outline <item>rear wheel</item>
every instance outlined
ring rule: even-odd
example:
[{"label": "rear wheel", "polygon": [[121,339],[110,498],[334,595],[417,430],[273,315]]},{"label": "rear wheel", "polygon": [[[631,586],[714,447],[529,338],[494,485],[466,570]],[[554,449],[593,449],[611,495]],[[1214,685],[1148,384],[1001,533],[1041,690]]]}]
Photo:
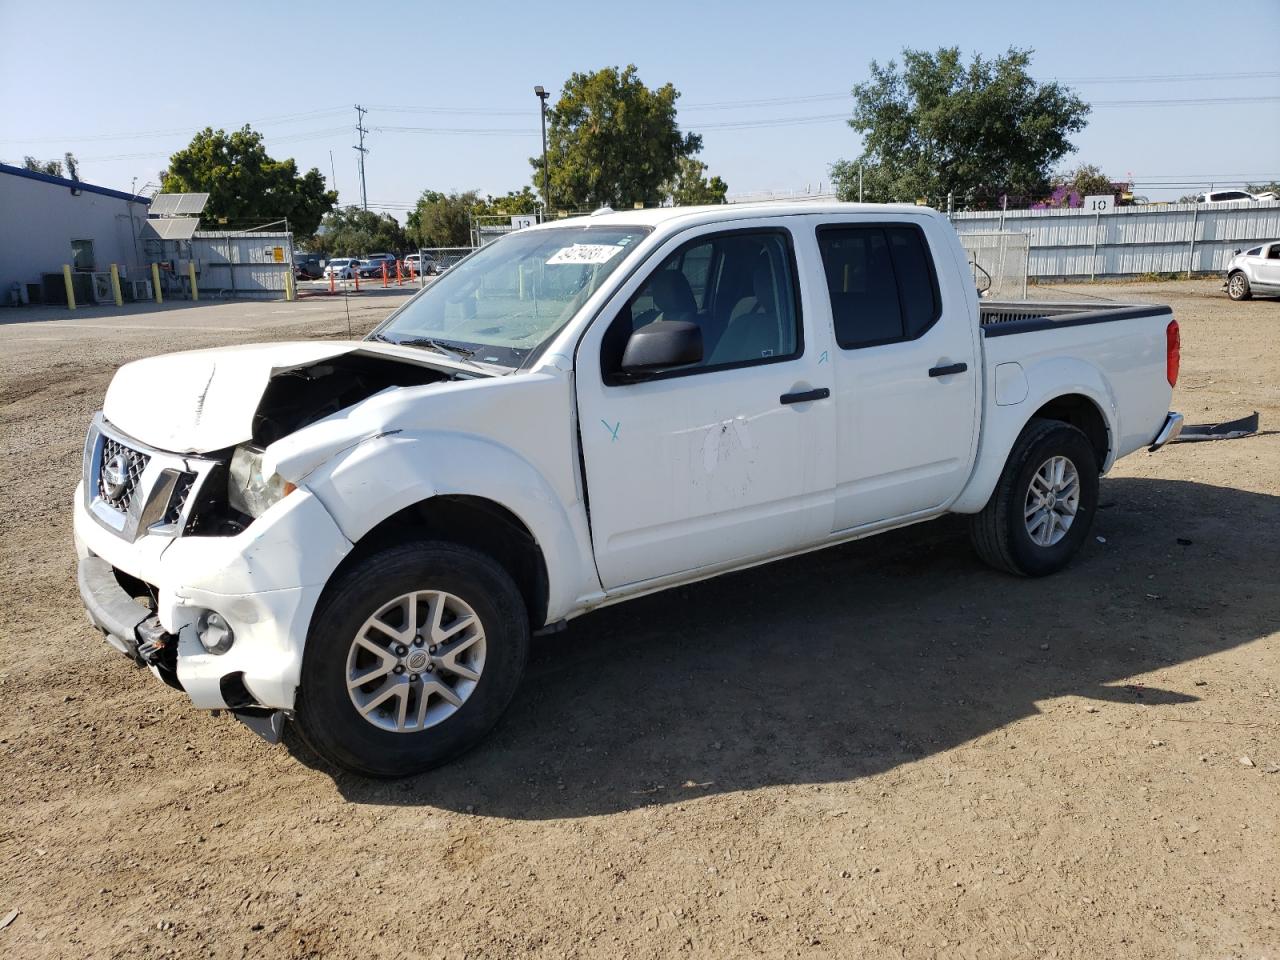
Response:
[{"label": "rear wheel", "polygon": [[1234,301],[1243,301],[1251,298],[1251,290],[1249,282],[1246,276],[1241,272],[1235,272],[1229,277],[1227,286],[1229,298]]},{"label": "rear wheel", "polygon": [[1064,568],[1087,537],[1097,507],[1099,483],[1096,453],[1082,431],[1061,421],[1031,419],[1016,443],[994,492],[982,512],[971,519],[971,538],[978,555],[992,567],[1023,576],[1044,576]]},{"label": "rear wheel", "polygon": [[356,564],[329,590],[316,611],[307,643],[296,716],[303,738],[327,761],[359,773],[382,777],[411,775],[442,763],[479,742],[497,722],[515,694],[527,657],[530,630],[522,597],[508,573],[492,559],[472,550],[444,542],[420,541],[387,548]]}]

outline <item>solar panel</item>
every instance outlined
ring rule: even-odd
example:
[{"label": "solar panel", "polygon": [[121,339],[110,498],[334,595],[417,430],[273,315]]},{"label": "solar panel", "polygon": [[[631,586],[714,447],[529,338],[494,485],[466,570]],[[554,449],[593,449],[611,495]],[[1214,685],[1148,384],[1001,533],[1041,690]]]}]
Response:
[{"label": "solar panel", "polygon": [[167,194],[162,193],[154,196],[148,211],[153,215],[165,216],[188,215],[199,215],[208,203],[209,193],[189,193]]},{"label": "solar panel", "polygon": [[200,222],[198,217],[164,217],[148,219],[144,223],[141,233],[142,239],[156,239],[173,241],[180,240],[190,240]]}]

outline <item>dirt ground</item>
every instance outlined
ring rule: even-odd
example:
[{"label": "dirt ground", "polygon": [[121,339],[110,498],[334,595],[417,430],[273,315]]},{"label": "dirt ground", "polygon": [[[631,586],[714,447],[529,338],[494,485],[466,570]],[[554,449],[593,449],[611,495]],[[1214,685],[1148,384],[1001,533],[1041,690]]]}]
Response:
[{"label": "dirt ground", "polygon": [[[388,784],[333,773],[295,744],[271,747],[228,716],[211,717],[113,651],[86,625],[75,586],[69,510],[86,425],[119,362],[173,349],[259,339],[347,334],[342,303],[211,305],[115,318],[114,312],[0,314],[0,644],[0,922],[2,957],[887,957],[1280,958],[1280,422],[1280,302],[1229,303],[1215,281],[1038,288],[1037,295],[1171,302],[1183,329],[1182,376],[1173,405],[1201,423],[1262,411],[1263,436],[1131,455],[1103,483],[1102,508],[1086,549],[1064,574],[1033,582],[995,574],[974,559],[961,520],[951,518],[633,602],[576,620],[565,634],[538,642],[522,691],[495,735],[467,757],[431,775]],[[395,300],[367,298],[351,304],[354,330],[365,332]]]}]

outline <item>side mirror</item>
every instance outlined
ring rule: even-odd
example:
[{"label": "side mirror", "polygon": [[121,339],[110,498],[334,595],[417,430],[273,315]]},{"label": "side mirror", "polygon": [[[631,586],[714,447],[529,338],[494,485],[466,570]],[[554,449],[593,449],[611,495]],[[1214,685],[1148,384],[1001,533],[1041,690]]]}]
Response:
[{"label": "side mirror", "polygon": [[697,324],[685,321],[668,321],[658,320],[650,323],[634,331],[628,339],[622,358],[621,371],[627,374],[657,373],[670,368],[700,362],[703,357],[703,345],[701,329]]},{"label": "side mirror", "polygon": [[1241,252],[1241,248],[1237,248],[1233,250],[1233,255],[1239,255]]}]

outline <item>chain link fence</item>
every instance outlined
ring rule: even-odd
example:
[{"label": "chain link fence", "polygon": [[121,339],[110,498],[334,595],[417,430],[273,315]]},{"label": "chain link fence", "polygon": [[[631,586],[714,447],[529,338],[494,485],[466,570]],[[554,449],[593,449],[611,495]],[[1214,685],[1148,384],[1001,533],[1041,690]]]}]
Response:
[{"label": "chain link fence", "polygon": [[478,248],[473,246],[463,247],[436,247],[419,248],[417,252],[418,259],[415,271],[421,283],[425,283],[429,277],[437,276],[447,271]]},{"label": "chain link fence", "polygon": [[1015,232],[998,232],[994,233],[965,233],[960,238],[968,256],[976,285],[983,295],[996,299],[1026,299],[1027,293],[1030,251],[1028,234]]}]

